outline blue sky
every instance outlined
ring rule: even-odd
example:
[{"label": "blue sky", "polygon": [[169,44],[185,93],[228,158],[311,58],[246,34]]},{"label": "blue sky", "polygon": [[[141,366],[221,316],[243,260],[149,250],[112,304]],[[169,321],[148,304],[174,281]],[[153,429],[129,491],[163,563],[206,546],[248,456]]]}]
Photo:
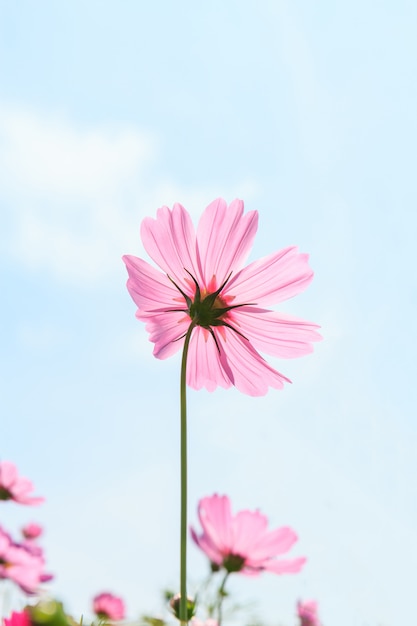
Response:
[{"label": "blue sky", "polygon": [[[294,553],[309,557],[302,575],[231,581],[239,600],[258,600],[258,612],[269,625],[294,624],[294,606],[298,597],[318,599],[324,626],[389,626],[409,622],[417,563],[415,327],[416,279],[414,256],[416,225],[415,167],[417,138],[416,5],[405,0],[390,2],[215,1],[202,5],[190,2],[42,1],[0,1],[0,165],[1,391],[3,418],[0,457],[14,461],[48,501],[36,511],[4,505],[1,523],[10,528],[31,519],[43,522],[49,567],[57,574],[52,590],[76,613],[87,612],[92,594],[107,588],[125,596],[132,619],[142,611],[160,611],[159,589],[176,585],[178,570],[178,394],[179,358],[157,362],[125,287],[124,253],[144,255],[139,236],[140,221],[163,205],[181,202],[196,219],[214,197],[243,198],[247,209],[259,210],[260,224],[251,260],[293,243],[309,254],[316,277],[308,291],[280,308],[321,324],[324,340],[308,358],[272,363],[294,383],[259,400],[231,391],[189,393],[190,447],[190,520],[195,522],[197,500],[216,491],[229,494],[235,509],[260,507],[273,527],[290,524],[301,537]],[[205,559],[190,545],[190,582],[198,581],[206,572]]]}]

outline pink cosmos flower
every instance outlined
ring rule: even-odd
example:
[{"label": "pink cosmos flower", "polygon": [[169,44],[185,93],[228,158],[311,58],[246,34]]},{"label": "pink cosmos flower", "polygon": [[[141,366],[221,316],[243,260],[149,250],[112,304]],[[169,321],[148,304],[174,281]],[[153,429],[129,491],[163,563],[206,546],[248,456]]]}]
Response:
[{"label": "pink cosmos flower", "polygon": [[110,593],[104,592],[94,597],[93,602],[93,611],[100,619],[107,619],[115,621],[123,620],[125,616],[125,606],[122,599]]},{"label": "pink cosmos flower", "polygon": [[130,255],[123,257],[129,276],[127,288],[138,308],[136,316],[145,323],[157,358],[164,359],[172,355],[182,347],[187,330],[193,324],[188,356],[187,384],[195,389],[205,388],[212,392],[218,385],[227,388],[234,384],[240,391],[253,396],[264,395],[270,386],[280,390],[288,379],[270,366],[257,351],[264,352],[275,357],[292,358],[312,352],[312,343],[321,338],[317,331],[317,325],[288,315],[265,309],[264,305],[275,304],[292,297],[305,290],[313,278],[313,273],[308,264],[308,256],[298,252],[296,247],[288,247],[243,267],[250,251],[257,228],[258,215],[256,211],[243,214],[243,201],[235,199],[228,207],[224,199],[217,199],[206,208],[195,232],[188,212],[179,204],[175,204],[172,210],[165,206],[158,210],[156,219],[144,218],[141,227],[141,237],[146,251],[163,272],[158,271],[144,260]]},{"label": "pink cosmos flower", "polygon": [[11,499],[20,504],[35,505],[43,502],[45,498],[39,497],[35,497],[28,495],[33,489],[33,485],[31,481],[25,478],[19,477],[16,466],[12,462],[6,461],[2,461],[0,464],[0,500],[7,500]]},{"label": "pink cosmos flower", "polygon": [[300,620],[300,626],[320,626],[318,615],[318,603],[313,600],[303,602],[298,600],[297,607],[297,613]]},{"label": "pink cosmos flower", "polygon": [[4,626],[31,626],[31,620],[29,615],[27,611],[23,610],[22,612],[12,612],[10,618],[4,618]]},{"label": "pink cosmos flower", "polygon": [[30,523],[23,527],[22,529],[22,533],[25,539],[30,540],[36,539],[40,537],[43,532],[43,527],[38,524],[34,523]]},{"label": "pink cosmos flower", "polygon": [[22,544],[14,543],[9,535],[0,526],[0,579],[9,579],[16,583],[25,593],[31,594],[36,592],[40,583],[45,581],[45,575],[49,580],[49,575],[43,574],[44,562],[43,555],[30,550]]},{"label": "pink cosmos flower", "polygon": [[240,572],[247,575],[257,575],[263,571],[269,571],[277,574],[296,573],[300,571],[306,560],[303,556],[289,560],[277,559],[276,557],[288,552],[297,540],[297,534],[289,527],[282,527],[271,531],[267,530],[268,518],[257,511],[244,510],[232,516],[229,497],[215,494],[199,501],[198,508],[198,516],[204,532],[199,536],[192,527],[191,534],[194,541],[206,554],[215,567],[223,567],[229,572]]}]

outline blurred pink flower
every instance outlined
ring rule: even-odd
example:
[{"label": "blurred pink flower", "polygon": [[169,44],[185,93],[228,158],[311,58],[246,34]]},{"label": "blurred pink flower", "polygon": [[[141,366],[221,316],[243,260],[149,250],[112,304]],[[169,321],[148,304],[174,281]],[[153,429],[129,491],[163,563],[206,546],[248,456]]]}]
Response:
[{"label": "blurred pink flower", "polygon": [[93,612],[100,618],[115,621],[123,620],[125,616],[125,606],[122,599],[110,593],[104,592],[94,597],[93,602]]},{"label": "blurred pink flower", "polygon": [[163,272],[158,271],[143,259],[128,255],[123,257],[129,276],[127,288],[138,308],[136,316],[146,323],[156,358],[165,359],[179,350],[190,325],[194,324],[188,353],[187,384],[195,389],[206,388],[212,392],[218,385],[227,388],[234,384],[240,391],[253,396],[264,395],[270,386],[279,389],[289,380],[270,366],[259,354],[258,350],[275,357],[290,358],[301,356],[312,352],[312,342],[321,339],[315,324],[281,313],[261,308],[265,305],[275,304],[292,297],[305,290],[313,278],[313,273],[308,264],[308,255],[299,253],[296,247],[288,247],[243,267],[256,234],[258,217],[256,210],[243,215],[243,201],[235,199],[229,206],[220,198],[211,203],[202,214],[196,234],[189,214],[180,204],[175,204],[172,210],[165,206],[158,210],[156,219],[144,218],[141,227],[141,237],[146,251]]},{"label": "blurred pink flower", "polygon": [[223,567],[230,572],[239,572],[249,575],[256,575],[263,571],[268,571],[278,574],[299,572],[306,561],[304,557],[287,560],[274,558],[289,551],[297,540],[297,534],[289,527],[282,527],[271,531],[267,530],[268,518],[257,511],[244,510],[232,516],[229,497],[216,495],[199,500],[198,509],[198,516],[204,532],[199,536],[191,527],[192,538],[195,542],[206,554],[212,563],[218,567]]},{"label": "blurred pink flower", "polygon": [[35,505],[43,502],[45,498],[39,497],[35,497],[28,495],[33,489],[33,485],[31,481],[25,478],[19,477],[16,466],[12,462],[6,461],[0,461],[0,500],[7,500],[11,499],[20,504]]},{"label": "blurred pink flower", "polygon": [[49,575],[43,573],[44,563],[43,555],[32,551],[22,544],[14,543],[9,535],[0,526],[0,579],[9,579],[16,583],[25,593],[32,594],[36,592],[40,583],[45,581],[45,576],[49,579]]},{"label": "blurred pink flower", "polygon": [[23,610],[22,612],[12,612],[10,618],[4,618],[4,626],[31,626],[31,620],[29,615],[27,611]]},{"label": "blurred pink flower", "polygon": [[300,626],[320,626],[318,615],[318,603],[314,600],[312,600],[303,602],[298,600],[297,607],[297,613],[300,620]]},{"label": "blurred pink flower", "polygon": [[31,540],[36,539],[41,536],[43,532],[43,527],[35,523],[30,523],[23,527],[22,529],[22,533],[25,539]]},{"label": "blurred pink flower", "polygon": [[191,626],[218,626],[218,621],[214,619],[210,618],[204,621],[196,618],[193,618],[190,623],[191,623]]}]

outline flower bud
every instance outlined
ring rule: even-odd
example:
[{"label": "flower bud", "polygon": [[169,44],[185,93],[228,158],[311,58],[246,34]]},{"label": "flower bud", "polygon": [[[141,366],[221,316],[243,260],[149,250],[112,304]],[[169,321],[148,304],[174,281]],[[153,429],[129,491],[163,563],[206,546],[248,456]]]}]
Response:
[{"label": "flower bud", "polygon": [[[180,621],[180,602],[181,598],[180,594],[175,594],[177,595],[173,596],[169,602],[170,607],[174,616]],[[187,598],[187,623],[195,615],[196,604],[194,600],[188,597]]]}]

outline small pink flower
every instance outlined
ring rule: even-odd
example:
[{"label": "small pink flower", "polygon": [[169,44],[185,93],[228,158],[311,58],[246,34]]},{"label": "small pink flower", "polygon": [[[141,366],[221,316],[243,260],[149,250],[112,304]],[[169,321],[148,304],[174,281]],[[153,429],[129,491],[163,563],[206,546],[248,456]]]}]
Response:
[{"label": "small pink flower", "polygon": [[2,461],[0,464],[0,500],[7,500],[11,499],[20,504],[35,505],[43,502],[45,498],[39,497],[35,497],[28,495],[33,489],[33,485],[31,481],[25,478],[19,477],[16,466],[12,463],[8,461]]},{"label": "small pink flower", "polygon": [[278,559],[276,557],[288,552],[297,540],[297,534],[289,527],[282,527],[271,531],[267,530],[268,518],[257,511],[244,510],[232,516],[229,497],[216,495],[204,498],[198,503],[198,516],[204,532],[199,536],[191,527],[192,537],[197,545],[204,551],[212,563],[217,567],[223,567],[229,572],[240,572],[247,575],[256,575],[263,571],[269,571],[277,574],[296,573],[300,571],[306,560],[302,557],[288,560]]},{"label": "small pink flower", "polygon": [[4,618],[4,626],[31,626],[31,620],[29,615],[27,611],[23,610],[22,612],[13,612],[9,618]]},{"label": "small pink flower", "polygon": [[114,621],[124,620],[125,614],[125,606],[122,599],[110,593],[104,592],[94,597],[93,602],[93,612],[101,619],[106,619]]},{"label": "small pink flower", "polygon": [[300,620],[300,626],[320,626],[318,615],[318,603],[314,600],[312,600],[303,602],[298,600],[297,607],[297,613]]},{"label": "small pink flower", "polygon": [[254,396],[264,395],[270,387],[281,389],[288,379],[270,366],[258,352],[281,358],[295,358],[312,352],[312,342],[321,339],[316,324],[262,307],[279,303],[304,291],[313,279],[313,273],[308,264],[308,255],[299,253],[296,247],[288,247],[243,267],[256,234],[258,217],[256,210],[243,215],[243,201],[235,199],[229,206],[220,198],[211,203],[204,212],[195,231],[189,214],[180,204],[175,204],[172,210],[165,206],[158,210],[156,219],[144,218],[141,227],[141,237],[147,253],[161,269],[162,273],[142,259],[129,255],[123,257],[129,276],[127,288],[138,309],[136,315],[144,323],[154,345],[154,356],[163,360],[182,348],[188,329],[192,326],[187,365],[187,384],[196,390],[205,387],[210,392],[218,386],[229,388],[232,384],[244,393]]},{"label": "small pink flower", "polygon": [[51,578],[51,576],[43,572],[45,561],[41,550],[33,551],[23,544],[15,543],[8,534],[0,526],[0,579],[10,579],[20,587],[25,593],[30,594],[36,593],[41,582]]},{"label": "small pink flower", "polygon": [[36,539],[41,536],[43,532],[43,527],[35,523],[31,523],[26,525],[26,526],[22,528],[22,533],[25,539],[31,540]]}]

